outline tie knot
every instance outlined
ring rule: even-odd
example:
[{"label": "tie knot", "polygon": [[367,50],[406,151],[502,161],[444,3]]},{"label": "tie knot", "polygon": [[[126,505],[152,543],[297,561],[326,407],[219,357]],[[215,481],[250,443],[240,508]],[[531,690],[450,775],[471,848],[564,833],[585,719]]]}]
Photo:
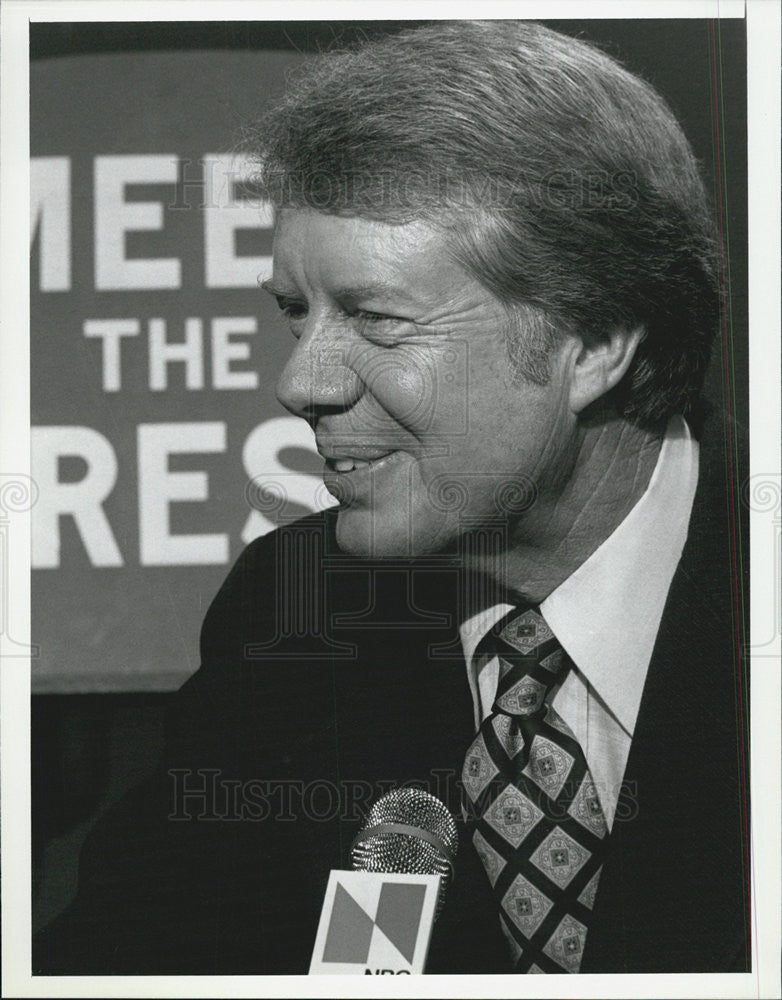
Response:
[{"label": "tie knot", "polygon": [[494,710],[512,715],[529,716],[542,709],[547,694],[562,674],[566,659],[564,651],[538,609],[515,609],[498,622],[482,643],[483,651],[498,656],[500,669],[497,693],[494,704]]}]

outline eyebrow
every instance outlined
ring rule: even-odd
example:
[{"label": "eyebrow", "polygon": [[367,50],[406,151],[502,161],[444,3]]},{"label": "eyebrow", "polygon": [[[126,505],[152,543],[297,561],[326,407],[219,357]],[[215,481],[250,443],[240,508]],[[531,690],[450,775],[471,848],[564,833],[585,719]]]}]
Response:
[{"label": "eyebrow", "polygon": [[292,297],[297,293],[293,292],[288,292],[274,286],[271,280],[265,280],[260,283],[260,288],[270,294],[277,297]]},{"label": "eyebrow", "polygon": [[[384,281],[380,281],[361,286],[346,286],[335,289],[332,293],[333,297],[339,300],[354,302],[365,300],[374,296],[385,295],[401,299],[411,304],[414,300],[405,289]],[[296,291],[287,290],[275,286],[270,279],[261,283],[261,288],[271,294],[279,297],[294,298],[300,293]]]}]

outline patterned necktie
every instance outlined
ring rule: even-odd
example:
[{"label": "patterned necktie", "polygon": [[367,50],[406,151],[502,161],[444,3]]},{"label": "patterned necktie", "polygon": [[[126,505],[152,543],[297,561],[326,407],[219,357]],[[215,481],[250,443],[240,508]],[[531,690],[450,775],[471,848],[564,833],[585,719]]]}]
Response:
[{"label": "patterned necktie", "polygon": [[477,649],[499,656],[499,683],[491,714],[484,720],[466,758],[463,771],[466,816],[472,823],[474,844],[486,870],[499,906],[502,929],[509,943],[516,973],[578,973],[608,837],[604,816],[584,755],[572,732],[547,702],[552,687],[563,679],[570,661],[537,609],[514,610],[496,625]]}]

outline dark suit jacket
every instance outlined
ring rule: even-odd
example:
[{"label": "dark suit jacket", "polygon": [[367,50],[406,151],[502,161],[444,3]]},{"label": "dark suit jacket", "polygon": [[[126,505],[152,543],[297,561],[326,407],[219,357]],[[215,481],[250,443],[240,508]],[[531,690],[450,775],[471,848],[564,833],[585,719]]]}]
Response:
[{"label": "dark suit jacket", "polygon": [[[342,555],[334,545],[331,514],[306,519],[254,542],[241,555],[207,614],[202,633],[202,669],[180,690],[169,719],[167,749],[158,773],[95,828],[82,854],[79,897],[34,943],[33,969],[39,973],[306,973],[329,869],[350,867],[349,850],[367,804],[395,784],[416,780],[459,814],[458,776],[474,730],[472,708],[457,631],[457,570],[446,558],[372,564]],[[747,848],[747,693],[740,660],[741,575],[737,571],[732,499],[720,449],[701,449],[701,476],[686,547],[671,588],[642,700],[626,774],[625,814],[615,822],[582,967],[582,972],[677,972],[746,971],[749,967]],[[461,823],[456,878],[435,928],[427,971],[480,973],[508,971],[506,952],[487,878]]]}]

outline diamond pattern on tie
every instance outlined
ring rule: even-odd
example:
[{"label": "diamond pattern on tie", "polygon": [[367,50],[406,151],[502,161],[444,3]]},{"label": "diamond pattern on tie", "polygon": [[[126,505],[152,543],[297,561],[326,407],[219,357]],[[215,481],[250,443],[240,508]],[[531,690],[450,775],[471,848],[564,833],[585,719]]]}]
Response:
[{"label": "diamond pattern on tie", "polygon": [[511,687],[504,694],[497,696],[496,705],[498,709],[510,715],[530,715],[541,707],[547,690],[546,686],[533,678],[526,676]]},{"label": "diamond pattern on tie", "polygon": [[483,736],[479,734],[469,751],[464,764],[462,778],[465,786],[474,803],[499,770],[492,760],[487,750]]},{"label": "diamond pattern on tie", "polygon": [[514,847],[518,847],[528,834],[543,816],[543,812],[517,788],[508,784],[494,801],[484,816],[485,821],[506,841]]},{"label": "diamond pattern on tie", "polygon": [[521,653],[526,654],[542,643],[553,638],[553,634],[540,614],[530,609],[509,622],[501,632],[501,639]]},{"label": "diamond pattern on tie", "polygon": [[501,927],[508,943],[512,961],[515,963],[521,959],[523,952],[522,948],[505,925],[505,924],[501,922]]},{"label": "diamond pattern on tie", "polygon": [[559,924],[544,947],[543,952],[565,970],[570,973],[577,973],[580,967],[587,931],[585,925],[570,915],[566,915]]},{"label": "diamond pattern on tie", "polygon": [[518,875],[511,884],[504,896],[501,903],[503,909],[518,928],[527,938],[531,938],[553,906],[553,902],[526,879],[522,875]]},{"label": "diamond pattern on tie", "polygon": [[530,857],[531,862],[553,882],[561,888],[565,888],[592,855],[557,825],[546,837]]},{"label": "diamond pattern on tie", "polygon": [[500,854],[491,847],[482,835],[477,829],[473,836],[473,842],[477,852],[486,870],[492,885],[496,883],[498,877],[505,865],[505,861]]},{"label": "diamond pattern on tie", "polygon": [[514,758],[524,747],[524,739],[521,730],[510,715],[496,714],[492,719],[492,725],[499,742],[508,757]]},{"label": "diamond pattern on tie", "polygon": [[579,823],[598,837],[603,838],[607,832],[607,828],[601,805],[591,777],[587,772],[573,800],[568,809],[568,813]]},{"label": "diamond pattern on tie", "polygon": [[561,648],[555,650],[547,656],[543,657],[540,661],[540,666],[552,673],[557,674],[562,669],[564,658],[564,650]]},{"label": "diamond pattern on tie", "polygon": [[609,837],[601,805],[583,753],[568,725],[550,705],[554,690],[572,664],[536,608],[512,611],[482,641],[483,651],[498,658],[498,684],[493,708],[467,754],[463,773],[465,793],[473,801],[473,844],[485,868],[501,913],[500,926],[509,943],[514,970],[531,974],[580,971],[588,925],[597,894],[599,877]]},{"label": "diamond pattern on tie", "polygon": [[569,753],[550,740],[537,734],[533,740],[527,765],[523,768],[523,773],[548,794],[552,798],[556,798],[566,781],[573,765],[574,759]]},{"label": "diamond pattern on tie", "polygon": [[593,909],[598,886],[599,878],[602,867],[597,870],[578,897],[578,901],[591,910]]}]

